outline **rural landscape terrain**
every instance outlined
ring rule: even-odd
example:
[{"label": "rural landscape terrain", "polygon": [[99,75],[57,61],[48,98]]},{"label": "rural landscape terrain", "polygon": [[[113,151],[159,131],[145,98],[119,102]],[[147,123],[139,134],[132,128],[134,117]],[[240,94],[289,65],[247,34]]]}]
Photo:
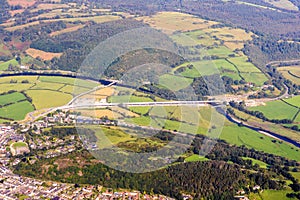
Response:
[{"label": "rural landscape terrain", "polygon": [[156,0],[0,0],[0,199],[204,199],[279,200],[300,199],[300,0],[205,0],[201,1],[185,0],[164,1]]}]

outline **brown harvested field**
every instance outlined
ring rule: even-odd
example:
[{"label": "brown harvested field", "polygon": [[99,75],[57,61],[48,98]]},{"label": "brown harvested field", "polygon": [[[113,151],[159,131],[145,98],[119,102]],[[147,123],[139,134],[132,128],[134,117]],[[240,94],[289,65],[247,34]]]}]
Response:
[{"label": "brown harvested field", "polygon": [[14,26],[8,27],[4,29],[8,31],[13,31],[21,29],[23,29],[30,26],[37,25],[39,24],[39,21],[33,21],[35,22],[31,22],[26,24]]},{"label": "brown harvested field", "polygon": [[128,110],[120,107],[113,107],[112,110],[113,111],[116,113],[119,113],[125,116],[130,117],[139,117],[139,115]]},{"label": "brown harvested field", "polygon": [[55,57],[59,57],[63,54],[61,53],[54,53],[46,52],[39,50],[31,48],[30,48],[26,50],[26,53],[30,56],[34,58],[40,57],[43,60],[50,60],[54,58]]},{"label": "brown harvested field", "polygon": [[148,24],[154,28],[159,29],[168,34],[172,34],[176,31],[190,31],[194,30],[205,29],[215,24],[218,24],[218,22],[209,21],[207,20],[201,19],[195,16],[178,12],[160,12],[150,17],[148,16],[135,18]]},{"label": "brown harvested field", "polygon": [[123,117],[122,115],[116,112],[114,112],[108,109],[98,109],[96,110],[76,110],[76,112],[81,112],[81,115],[86,116],[98,118],[107,117],[110,119],[118,119]]},{"label": "brown harvested field", "polygon": [[30,44],[30,42],[22,42],[16,39],[10,42],[9,43],[10,46],[15,48],[21,51],[22,51],[28,48]]},{"label": "brown harvested field", "polygon": [[47,9],[51,10],[61,8],[69,8],[70,6],[66,4],[55,4],[45,3],[41,3],[43,4],[39,4],[37,7],[37,8],[31,10],[31,12],[36,12],[40,10],[49,10]]},{"label": "brown harvested field", "polygon": [[252,40],[252,37],[254,34],[250,32],[248,34],[245,30],[236,28],[226,27],[222,27],[224,28],[209,28],[203,31],[212,35],[210,36],[215,36],[220,39],[226,41],[245,41]]},{"label": "brown harvested field", "polygon": [[101,16],[84,17],[67,18],[58,19],[44,20],[42,21],[44,22],[48,22],[65,21],[71,22],[80,21],[85,22],[90,21],[94,21],[96,23],[102,23],[117,20],[121,19],[121,17],[120,16],[108,15],[103,15]]},{"label": "brown harvested field", "polygon": [[98,96],[98,95],[109,96],[113,95],[115,93],[115,89],[111,87],[105,87],[107,88],[103,88],[98,90],[93,93]]},{"label": "brown harvested field", "polygon": [[234,51],[234,50],[238,49],[242,49],[244,47],[244,43],[242,42],[234,41],[236,42],[232,41],[234,42],[224,42],[224,45],[228,48]]},{"label": "brown harvested field", "polygon": [[294,83],[298,85],[300,85],[300,66],[291,66],[287,67],[281,67],[277,68],[278,71],[287,79],[288,79]]},{"label": "brown harvested field", "polygon": [[36,0],[7,0],[8,4],[11,6],[20,5],[24,8],[30,7],[31,6],[35,4],[36,2]]},{"label": "brown harvested field", "polygon": [[65,29],[58,31],[53,32],[49,34],[49,35],[53,37],[54,36],[55,36],[66,33],[76,31],[79,29],[83,28],[85,26],[81,24],[80,25],[74,26],[73,27],[69,27]]},{"label": "brown harvested field", "polygon": [[21,10],[13,10],[9,11],[12,17],[13,16],[17,14],[19,14],[24,12],[24,9],[19,9]]}]

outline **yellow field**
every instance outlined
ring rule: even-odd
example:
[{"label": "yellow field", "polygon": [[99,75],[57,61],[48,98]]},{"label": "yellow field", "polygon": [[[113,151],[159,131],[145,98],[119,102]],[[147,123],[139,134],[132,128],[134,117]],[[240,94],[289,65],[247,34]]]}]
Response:
[{"label": "yellow field", "polygon": [[53,32],[49,34],[51,36],[55,36],[66,33],[76,31],[79,29],[83,28],[85,26],[81,24],[76,26],[71,27],[58,31]]},{"label": "yellow field", "polygon": [[43,22],[48,22],[65,21],[71,22],[80,21],[85,22],[89,21],[93,21],[97,23],[101,23],[117,20],[121,19],[121,17],[119,16],[107,15],[103,15],[105,16],[99,16],[85,17],[69,18],[55,19],[47,20],[43,20]]},{"label": "yellow field", "polygon": [[300,66],[290,66],[288,67],[281,67],[277,68],[280,73],[282,73],[282,74],[285,78],[290,80],[294,83],[300,85],[300,78],[297,77],[300,77]]},{"label": "yellow field", "polygon": [[242,42],[224,42],[224,45],[228,48],[234,51],[234,50],[238,49],[242,49],[244,47],[244,43]]},{"label": "yellow field", "polygon": [[203,31],[209,33],[213,36],[215,36],[220,39],[226,41],[245,41],[252,40],[253,33],[248,33],[244,30],[235,28],[228,27],[225,27],[221,28],[210,28]]},{"label": "yellow field", "polygon": [[76,112],[81,112],[81,115],[85,116],[98,118],[107,117],[110,119],[118,119],[122,118],[122,115],[118,113],[112,111],[108,109],[98,109],[96,110],[76,110]]},{"label": "yellow field", "polygon": [[36,108],[37,110],[46,108],[50,108],[55,107],[62,106],[66,104],[71,101],[72,97],[72,95],[54,91],[46,90],[29,90],[25,92],[27,93],[26,94],[33,99],[33,104]]},{"label": "yellow field", "polygon": [[24,8],[30,7],[31,6],[35,4],[36,2],[36,0],[9,0],[7,1],[10,6],[20,5]]},{"label": "yellow field", "polygon": [[34,58],[40,57],[43,60],[50,60],[56,57],[59,57],[63,54],[61,53],[52,53],[39,50],[31,48],[30,48],[26,50],[26,53],[30,56]]},{"label": "yellow field", "polygon": [[296,7],[292,2],[291,2],[288,0],[264,0],[269,3],[270,3],[275,6],[279,8],[283,8],[284,9],[298,11],[297,5]]},{"label": "yellow field", "polygon": [[5,30],[9,31],[13,31],[21,29],[23,29],[30,26],[37,25],[39,24],[39,21],[33,21],[35,22],[31,22],[23,25],[14,26],[5,28]]},{"label": "yellow field", "polygon": [[23,13],[25,9],[21,9],[19,10],[15,10],[9,11],[12,17],[13,16],[17,14]]},{"label": "yellow field", "polygon": [[187,14],[176,12],[160,12],[155,15],[148,17],[150,16],[139,17],[135,19],[145,22],[154,28],[161,30],[166,33],[168,34],[172,34],[176,31],[189,31],[193,30],[204,29],[209,27],[215,24],[218,24],[218,22],[215,22],[201,19],[195,16],[194,16]]},{"label": "yellow field", "polygon": [[61,8],[69,8],[69,5],[65,4],[55,4],[45,3],[41,3],[43,4],[39,4],[36,9],[32,9],[31,12],[36,12],[40,10],[56,9]]}]

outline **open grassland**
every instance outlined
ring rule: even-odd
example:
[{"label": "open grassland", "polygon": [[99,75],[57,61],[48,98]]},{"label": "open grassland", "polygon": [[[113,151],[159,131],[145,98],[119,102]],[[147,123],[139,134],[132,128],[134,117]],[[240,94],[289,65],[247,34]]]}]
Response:
[{"label": "open grassland", "polygon": [[165,88],[167,88],[171,90],[172,91],[177,91],[185,88],[189,86],[190,86],[193,81],[192,79],[181,76],[175,76],[170,74],[166,74],[159,77],[159,85]]},{"label": "open grassland", "polygon": [[297,6],[294,5],[291,1],[287,0],[264,0],[267,2],[275,6],[276,7],[283,9],[295,11],[298,11],[299,10]]},{"label": "open grassland", "polygon": [[24,147],[28,147],[27,143],[21,142],[14,142],[16,143],[12,143],[11,146],[12,147],[15,149],[18,148]]},{"label": "open grassland", "polygon": [[207,20],[201,19],[192,15],[176,12],[160,12],[152,16],[149,16],[139,17],[135,19],[140,20],[148,24],[154,28],[159,29],[165,32],[166,33],[171,34],[176,31],[187,31],[203,29],[207,28],[215,24],[219,23]]},{"label": "open grassland", "polygon": [[0,117],[6,118],[14,120],[20,120],[24,119],[27,113],[34,111],[34,107],[32,106],[30,102],[26,101],[24,101],[22,102],[17,103],[4,107],[0,108]]},{"label": "open grassland", "polygon": [[109,119],[114,120],[118,119],[123,118],[123,115],[120,114],[111,110],[107,109],[83,109],[78,109],[80,110],[75,110],[76,112],[80,112],[82,116],[85,116],[99,118],[107,117]]},{"label": "open grassland", "polygon": [[236,28],[228,27],[224,27],[220,28],[212,28],[204,30],[204,32],[208,33],[212,36],[214,36],[221,40],[226,41],[248,41],[252,39],[252,37],[254,34],[250,32],[246,32],[245,30]]},{"label": "open grassland", "polygon": [[198,155],[194,154],[195,155],[192,155],[186,158],[185,161],[186,162],[194,162],[202,161],[206,161],[210,160],[208,159],[203,156]]},{"label": "open grassland", "polygon": [[259,133],[244,127],[240,127],[236,125],[233,124],[228,126],[224,126],[220,138],[228,142],[229,143],[234,144],[240,146],[244,145],[249,148],[253,148],[257,150],[262,151],[289,158],[290,159],[294,159],[298,161],[300,161],[300,159],[299,148],[293,147],[290,145],[283,142],[281,144],[277,142],[276,143],[272,142],[273,139],[269,137],[263,135]]},{"label": "open grassland", "polygon": [[191,68],[186,67],[184,71],[180,74],[183,76],[192,78],[209,75],[216,74],[230,73],[234,74],[238,74],[238,72],[234,66],[235,65],[233,65],[224,59],[219,59],[215,60],[208,60],[192,62],[185,64],[184,64],[179,67],[190,65],[194,66]]},{"label": "open grassland", "polygon": [[4,95],[0,95],[0,105],[2,106],[10,103],[14,103],[22,100],[24,100],[27,98],[23,95],[25,94],[19,93],[15,92],[17,93],[6,94]]},{"label": "open grassland", "polygon": [[41,22],[37,21],[33,21],[35,22],[31,22],[21,25],[12,26],[5,28],[6,31],[10,31],[12,32],[17,30],[24,29],[24,28],[32,26],[37,25]]},{"label": "open grassland", "polygon": [[132,95],[124,95],[122,96],[112,96],[108,98],[108,102],[117,103],[136,102],[153,102],[153,100],[147,97],[140,97]]},{"label": "open grassland", "polygon": [[234,50],[239,49],[243,49],[244,47],[244,42],[234,41],[230,42],[224,42],[224,45],[228,48],[234,51]]},{"label": "open grassland", "polygon": [[54,91],[46,90],[30,90],[26,91],[26,94],[33,99],[33,104],[37,110],[41,109],[46,108],[56,107],[64,105],[70,101],[71,101],[72,97],[72,95]]},{"label": "open grassland", "polygon": [[294,178],[298,179],[300,182],[300,172],[290,172]]},{"label": "open grassland", "polygon": [[218,46],[220,47],[211,48],[206,51],[204,55],[207,56],[216,56],[220,58],[227,58],[228,56],[234,54],[232,55],[236,54],[231,51],[231,50],[224,46]]},{"label": "open grassland", "polygon": [[82,17],[64,18],[59,19],[55,19],[43,20],[43,22],[54,22],[59,21],[72,22],[79,21],[83,22],[94,21],[96,23],[102,23],[106,22],[113,21],[121,19],[121,17],[120,16],[110,15],[105,15],[101,16],[98,16]]},{"label": "open grassland", "polygon": [[247,160],[251,160],[252,161],[252,165],[256,165],[255,164],[259,165],[260,168],[262,168],[266,169],[268,166],[266,163],[259,160],[247,157],[242,157],[242,159]]},{"label": "open grassland", "polygon": [[254,85],[260,86],[262,85],[268,80],[266,76],[262,73],[253,73],[249,72],[251,73],[240,73],[240,76],[242,76],[246,82],[250,82],[256,84]]},{"label": "open grassland", "polygon": [[247,108],[250,110],[255,111],[259,111],[263,113],[268,119],[293,119],[293,118],[298,111],[298,109],[287,104],[282,101],[278,100],[279,101],[275,101],[267,102],[265,106],[251,107]]},{"label": "open grassland", "polygon": [[31,12],[37,12],[41,10],[50,10],[62,8],[69,8],[70,6],[66,4],[56,4],[44,3],[40,3],[42,4],[38,4],[36,8],[31,10]]},{"label": "open grassland", "polygon": [[258,193],[252,193],[249,195],[249,199],[254,200],[290,200],[290,198],[287,198],[286,195],[288,193],[292,193],[292,190],[263,190],[262,192]]},{"label": "open grassland", "polygon": [[228,60],[236,66],[237,66],[237,67],[241,73],[252,73],[250,72],[260,73],[260,70],[256,67],[250,62],[246,61],[249,59],[245,56],[240,56],[242,57],[238,57],[228,58]]},{"label": "open grassland", "polygon": [[67,28],[59,31],[57,31],[50,33],[50,37],[51,35],[52,37],[66,33],[73,32],[78,30],[84,27],[85,26],[81,24],[79,25],[78,25],[70,27]]},{"label": "open grassland", "polygon": [[287,79],[288,79],[294,83],[298,85],[300,85],[300,66],[291,66],[287,67],[281,67],[277,68],[278,71]]},{"label": "open grassland", "polygon": [[15,66],[19,66],[19,63],[15,60],[17,59],[13,59],[5,62],[0,63],[0,70],[3,71],[8,69],[9,65]]},{"label": "open grassland", "polygon": [[27,27],[37,25],[41,23],[39,22],[44,22],[44,23],[61,21],[70,22],[74,22],[79,21],[84,22],[93,21],[96,23],[101,23],[118,20],[122,18],[120,16],[110,15],[101,15],[103,16],[98,16],[80,17],[65,18],[55,19],[49,19],[37,21],[30,22],[22,25],[17,25],[15,26],[13,25],[5,28],[5,30],[13,32],[13,31],[23,29]]},{"label": "open grassland", "polygon": [[296,96],[288,99],[283,100],[286,102],[300,108],[300,96]]},{"label": "open grassland", "polygon": [[43,51],[36,49],[30,48],[26,50],[26,53],[30,56],[34,58],[38,58],[38,57],[42,59],[43,60],[50,60],[56,57],[58,58],[63,54],[61,53],[52,53]]}]

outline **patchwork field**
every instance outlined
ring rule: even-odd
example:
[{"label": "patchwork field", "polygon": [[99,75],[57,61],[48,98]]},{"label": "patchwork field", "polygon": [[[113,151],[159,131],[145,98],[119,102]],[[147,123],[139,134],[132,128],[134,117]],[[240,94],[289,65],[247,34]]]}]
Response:
[{"label": "patchwork field", "polygon": [[[0,78],[0,93],[3,93],[0,96],[0,119],[7,121],[21,120],[25,118],[26,114],[35,110],[40,110],[40,109],[56,107],[64,105],[68,103],[72,99],[74,95],[80,91],[87,91],[99,85],[95,82],[84,80],[78,80],[78,81],[73,78],[62,77],[44,76],[12,76],[10,77],[4,77]],[[64,87],[69,87],[73,89],[68,91],[63,91]],[[77,82],[83,87],[77,86],[73,86]],[[78,89],[75,93],[73,93],[75,87]],[[5,93],[9,92],[9,94]]]}]

